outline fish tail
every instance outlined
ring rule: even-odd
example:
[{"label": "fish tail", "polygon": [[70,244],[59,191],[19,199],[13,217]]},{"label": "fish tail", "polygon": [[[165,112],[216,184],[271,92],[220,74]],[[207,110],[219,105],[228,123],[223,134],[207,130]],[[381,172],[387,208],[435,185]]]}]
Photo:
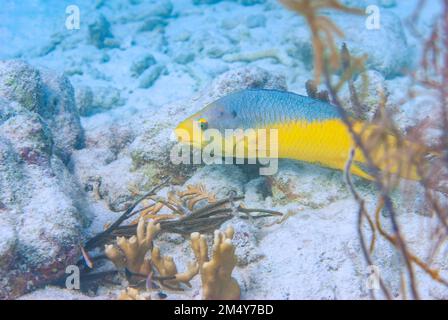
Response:
[{"label": "fish tail", "polygon": [[392,174],[398,175],[400,177],[405,179],[418,181],[422,179],[421,175],[428,166],[428,156],[436,156],[433,152],[429,151],[427,147],[419,143],[408,140],[399,140],[394,134],[385,134],[379,139],[374,137],[375,125],[365,127],[360,131],[362,140],[369,151],[369,155],[376,169],[370,168],[363,156],[356,157],[353,166],[352,172],[367,179],[372,180],[374,176],[378,174],[378,170]]}]

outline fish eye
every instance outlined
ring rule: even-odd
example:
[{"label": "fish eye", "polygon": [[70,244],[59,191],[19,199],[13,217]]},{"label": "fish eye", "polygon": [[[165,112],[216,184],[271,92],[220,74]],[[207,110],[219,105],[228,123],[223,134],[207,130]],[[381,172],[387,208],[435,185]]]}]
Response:
[{"label": "fish eye", "polygon": [[198,121],[200,125],[201,130],[206,130],[208,127],[208,123],[206,119],[201,118],[201,119],[198,120]]}]

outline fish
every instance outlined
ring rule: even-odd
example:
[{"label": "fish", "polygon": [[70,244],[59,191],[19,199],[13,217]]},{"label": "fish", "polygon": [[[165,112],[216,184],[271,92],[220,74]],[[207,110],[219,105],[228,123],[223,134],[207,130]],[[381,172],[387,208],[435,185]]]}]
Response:
[{"label": "fish", "polygon": [[[264,129],[268,131],[275,129],[277,133],[277,145],[267,145],[264,150],[257,150],[269,153],[270,149],[276,149],[278,158],[297,160],[337,170],[345,170],[350,153],[354,149],[350,172],[355,175],[368,180],[374,180],[375,170],[383,170],[410,180],[421,180],[416,165],[409,160],[409,156],[400,151],[403,147],[399,148],[399,140],[392,134],[388,134],[384,139],[385,143],[369,149],[375,169],[369,166],[363,154],[356,145],[353,137],[345,123],[338,107],[328,102],[286,91],[263,89],[247,89],[231,93],[207,105],[201,110],[179,123],[175,130],[175,134],[180,142],[201,149],[207,144],[203,135],[195,135],[194,131],[216,130],[225,137],[225,129]],[[376,126],[359,120],[350,119],[355,133],[360,135],[363,143],[368,143],[375,132]],[[425,152],[424,148],[416,143],[405,141],[405,148],[419,154]],[[223,156],[232,156],[230,148],[223,148]]]}]

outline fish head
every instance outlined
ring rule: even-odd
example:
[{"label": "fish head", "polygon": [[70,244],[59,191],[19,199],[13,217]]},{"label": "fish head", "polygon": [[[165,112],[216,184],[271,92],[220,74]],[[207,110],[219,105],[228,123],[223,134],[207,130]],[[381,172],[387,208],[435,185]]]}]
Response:
[{"label": "fish head", "polygon": [[224,138],[226,129],[236,129],[241,127],[241,124],[239,120],[237,110],[226,104],[222,103],[218,100],[206,106],[205,108],[184,120],[176,127],[175,134],[179,142],[186,143],[198,148],[202,148],[210,141],[204,133],[208,130],[213,130],[220,133]]}]

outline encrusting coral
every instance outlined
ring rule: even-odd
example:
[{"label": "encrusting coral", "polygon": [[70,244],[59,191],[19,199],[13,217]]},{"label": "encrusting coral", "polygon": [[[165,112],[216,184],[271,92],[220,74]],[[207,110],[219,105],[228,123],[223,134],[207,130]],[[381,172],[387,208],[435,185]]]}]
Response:
[{"label": "encrusting coral", "polygon": [[232,276],[232,272],[235,267],[237,262],[237,258],[235,254],[235,249],[231,241],[234,234],[234,229],[230,226],[225,232],[215,231],[213,249],[211,259],[208,258],[208,248],[205,237],[197,233],[192,233],[191,238],[191,245],[196,257],[198,263],[201,276],[202,286],[202,293],[203,299],[210,300],[235,300],[240,298],[240,288],[237,282]]}]

